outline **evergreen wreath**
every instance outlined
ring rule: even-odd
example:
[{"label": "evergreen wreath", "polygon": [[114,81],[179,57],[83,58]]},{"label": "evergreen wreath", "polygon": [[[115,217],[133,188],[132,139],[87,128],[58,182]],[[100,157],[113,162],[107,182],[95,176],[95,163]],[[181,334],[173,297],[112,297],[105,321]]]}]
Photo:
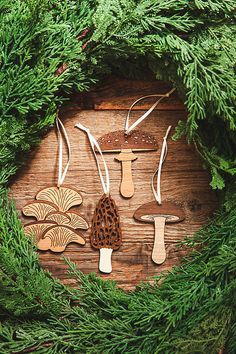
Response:
[{"label": "evergreen wreath", "polygon": [[[185,353],[218,353],[223,347],[225,353],[236,353],[236,277],[236,236],[235,155],[236,147],[235,100],[236,96],[235,63],[236,51],[235,0],[62,0],[0,0],[0,84],[0,287],[0,353]],[[54,123],[56,107],[64,102],[74,91],[86,91],[106,74],[119,72],[126,76],[133,77],[144,73],[147,67],[156,77],[172,82],[185,101],[188,112],[187,121],[180,122],[175,133],[175,138],[185,135],[188,141],[192,141],[212,175],[211,188],[221,190],[221,203],[218,213],[211,222],[184,243],[194,249],[180,267],[174,267],[172,271],[157,278],[154,285],[140,284],[134,292],[125,292],[117,288],[113,281],[104,281],[92,274],[88,276],[80,273],[68,260],[69,272],[78,280],[78,290],[64,286],[40,267],[35,247],[25,236],[13,202],[9,199],[7,188],[12,177],[27,159],[27,151],[38,143],[45,132]]]}]

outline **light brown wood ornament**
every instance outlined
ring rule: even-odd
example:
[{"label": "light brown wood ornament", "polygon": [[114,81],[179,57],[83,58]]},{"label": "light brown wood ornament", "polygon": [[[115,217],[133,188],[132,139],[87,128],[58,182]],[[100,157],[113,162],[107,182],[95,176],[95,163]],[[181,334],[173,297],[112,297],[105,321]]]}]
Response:
[{"label": "light brown wood ornament", "polygon": [[185,217],[181,206],[175,203],[165,201],[160,205],[155,201],[153,201],[148,203],[144,204],[137,209],[134,214],[134,218],[139,221],[149,223],[153,223],[155,232],[154,240],[154,244],[152,252],[152,260],[157,264],[161,264],[165,261],[166,257],[166,252],[164,240],[165,225],[168,223],[177,223],[183,221]]},{"label": "light brown wood ornament", "polygon": [[104,273],[111,273],[112,269],[111,258],[113,250],[118,250],[122,242],[122,235],[121,231],[119,215],[117,207],[114,200],[112,199],[110,195],[106,195],[104,194],[99,201],[96,207],[92,221],[91,232],[90,239],[92,247],[100,250],[99,270]]},{"label": "light brown wood ornament", "polygon": [[121,195],[125,198],[131,198],[134,193],[134,185],[132,175],[132,161],[136,160],[137,156],[133,152],[152,151],[157,150],[158,146],[157,142],[154,136],[149,133],[139,130],[133,130],[129,135],[125,135],[124,131],[115,131],[104,135],[98,139],[98,142],[103,153],[104,152],[114,152],[119,154],[115,159],[121,163],[122,174],[122,178],[120,186],[120,191]]},{"label": "light brown wood ornament", "polygon": [[32,223],[26,224],[24,228],[26,236],[33,236],[37,245],[38,249],[43,251],[48,250],[55,252],[63,252],[68,244],[72,242],[82,245],[84,245],[85,241],[81,234],[80,235],[76,229],[81,229],[88,230],[88,223],[77,211],[68,209],[80,205],[82,202],[82,198],[80,194],[76,189],[62,186],[58,187],[53,186],[40,190],[36,195],[36,200],[29,203],[22,209],[23,215],[36,217],[37,221]]}]

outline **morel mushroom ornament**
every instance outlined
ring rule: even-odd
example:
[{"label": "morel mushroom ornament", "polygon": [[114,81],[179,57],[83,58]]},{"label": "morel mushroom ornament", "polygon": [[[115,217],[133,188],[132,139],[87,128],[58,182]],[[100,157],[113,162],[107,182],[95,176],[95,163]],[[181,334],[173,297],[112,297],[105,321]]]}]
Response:
[{"label": "morel mushroom ornament", "polygon": [[[154,223],[155,233],[153,250],[152,251],[152,260],[157,264],[161,264],[165,261],[166,257],[166,252],[164,240],[165,226],[168,223],[175,223],[180,222],[184,220],[184,213],[180,205],[176,203],[168,201],[161,202],[160,185],[161,169],[167,154],[167,143],[166,141],[171,127],[169,127],[164,138],[158,169],[154,173],[152,181],[152,187],[154,195],[156,200],[148,203],[144,204],[137,209],[134,214],[134,218],[139,221],[149,223]],[[154,183],[154,179],[157,173],[157,191],[155,190]]]},{"label": "morel mushroom ornament", "polygon": [[[102,152],[98,143],[89,130],[81,124],[77,124],[76,126],[87,134],[90,144],[93,153],[96,161],[101,182],[104,194],[98,202],[93,216],[90,239],[91,245],[94,249],[99,249],[100,253],[99,270],[104,273],[111,273],[112,269],[111,257],[113,250],[118,250],[121,245],[122,237],[119,216],[118,210],[114,200],[110,197],[110,185],[108,168],[102,154]],[[95,150],[100,153],[104,165],[105,173],[105,179],[104,179]]]},{"label": "morel mushroom ornament", "polygon": [[[88,230],[88,222],[75,210],[71,210],[71,208],[80,205],[82,202],[82,198],[79,192],[75,189],[70,187],[62,186],[69,166],[70,158],[70,145],[68,136],[62,123],[57,116],[56,124],[59,138],[59,161],[58,182],[57,186],[53,186],[40,190],[36,195],[35,200],[27,204],[23,207],[22,213],[26,216],[30,216],[36,218],[36,221],[26,224],[24,227],[25,235],[33,237],[38,249],[43,251],[48,250],[55,252],[63,252],[68,244],[73,242],[82,245],[86,244],[83,236],[79,233],[77,229]],[[68,150],[68,160],[63,173],[62,170],[62,133],[64,136]]]}]

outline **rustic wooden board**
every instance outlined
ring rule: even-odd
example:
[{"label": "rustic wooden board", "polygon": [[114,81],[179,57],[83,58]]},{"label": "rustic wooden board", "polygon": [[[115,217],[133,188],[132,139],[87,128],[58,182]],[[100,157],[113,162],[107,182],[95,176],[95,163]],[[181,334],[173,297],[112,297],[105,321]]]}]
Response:
[{"label": "rustic wooden board", "polygon": [[[141,204],[153,200],[151,188],[151,177],[156,167],[161,150],[145,153],[137,153],[138,159],[133,162],[133,174],[135,186],[135,193],[133,198],[126,200],[119,195],[119,188],[121,175],[120,164],[114,160],[115,155],[107,153],[105,157],[110,171],[112,196],[116,202],[120,212],[123,235],[123,243],[119,250],[113,252],[112,261],[113,271],[110,275],[100,274],[103,278],[116,280],[120,286],[128,290],[134,288],[136,284],[171,268],[174,264],[178,264],[181,258],[186,254],[186,250],[176,247],[176,243],[187,235],[192,235],[201,225],[205,224],[217,205],[217,199],[209,186],[209,177],[207,171],[203,169],[202,163],[194,149],[182,139],[176,142],[169,140],[169,154],[164,166],[162,177],[162,197],[174,200],[183,203],[184,211],[186,217],[184,221],[178,224],[166,225],[165,240],[167,252],[167,260],[160,266],[154,264],[151,259],[151,254],[154,235],[153,225],[140,223],[133,219],[133,213]],[[141,95],[155,92],[156,88],[162,89],[164,84],[156,82],[137,82],[125,80],[117,80],[115,86],[107,84],[96,93],[87,94],[83,105],[87,107],[96,108],[95,110],[80,110],[82,99],[75,96],[73,103],[66,108],[61,116],[70,137],[72,148],[72,161],[65,181],[66,185],[79,189],[84,201],[81,206],[75,209],[91,224],[94,209],[98,200],[102,194],[102,190],[95,163],[86,135],[73,127],[78,121],[89,127],[96,138],[110,131],[121,129],[126,115],[125,111],[136,97]],[[57,170],[56,154],[58,150],[55,129],[51,129],[38,148],[31,153],[27,166],[19,172],[12,186],[12,193],[15,198],[17,208],[19,212],[26,203],[32,201],[39,190],[56,184]],[[175,126],[178,121],[187,117],[180,100],[176,96],[174,104],[172,100],[168,107],[156,110],[140,127],[154,135],[160,146],[168,124]],[[86,244],[83,248],[73,244],[69,245],[63,255],[71,259],[81,271],[88,273],[92,271],[98,273],[98,260],[99,252],[91,248],[89,241],[90,229],[84,233]],[[65,283],[73,285],[75,281],[69,277],[66,271],[67,267],[60,254],[54,254],[49,251],[40,253],[40,260],[43,267],[51,272]],[[23,222],[30,222],[34,219],[21,216]],[[138,118],[142,112],[137,110],[131,116]],[[106,96],[106,92],[113,92]],[[116,109],[120,103],[120,110]]]},{"label": "rustic wooden board", "polygon": [[[76,105],[83,109],[110,110],[127,110],[134,101],[141,97],[152,94],[164,94],[171,90],[172,86],[162,81],[158,81],[152,78],[148,80],[135,80],[131,81],[127,79],[122,79],[115,77],[109,77],[102,86],[97,87],[89,92],[74,96],[74,101]],[[184,104],[179,98],[176,91],[167,99],[165,99],[158,105],[157,110],[184,110]],[[146,98],[133,107],[134,110],[147,109],[155,102],[155,98]]]}]

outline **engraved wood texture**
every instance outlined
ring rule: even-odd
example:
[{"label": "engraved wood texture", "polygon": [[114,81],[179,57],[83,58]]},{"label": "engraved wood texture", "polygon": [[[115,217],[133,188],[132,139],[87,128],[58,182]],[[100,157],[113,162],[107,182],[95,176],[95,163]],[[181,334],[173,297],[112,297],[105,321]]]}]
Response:
[{"label": "engraved wood texture", "polygon": [[67,214],[65,215],[69,216],[70,219],[69,226],[75,229],[80,229],[87,230],[89,227],[88,223],[85,218],[83,218],[81,214],[76,211],[72,210],[69,211],[65,213]]},{"label": "engraved wood texture", "polygon": [[122,238],[119,215],[117,207],[114,200],[109,196],[103,195],[100,199],[98,203],[94,212],[91,229],[91,237],[90,235],[91,244],[95,249],[108,248],[116,250],[121,246]]},{"label": "engraved wood texture", "polygon": [[56,225],[51,227],[44,232],[41,239],[38,241],[37,245],[38,249],[43,251],[50,250],[54,252],[63,252],[69,243],[76,243],[81,245],[85,245],[85,241],[83,237],[73,229],[67,226]]},{"label": "engraved wood texture", "polygon": [[[56,205],[59,209],[59,211],[65,212],[74,206],[82,204],[82,200],[81,196],[78,191],[70,187],[69,188],[61,186],[62,187],[53,187],[45,188],[38,192],[36,196],[37,201],[38,200],[51,202]],[[55,157],[57,156],[53,150],[51,150],[52,155]]]},{"label": "engraved wood texture", "polygon": [[24,228],[26,235],[33,237],[38,249],[42,251],[50,250],[54,252],[63,252],[67,246],[69,244],[73,242],[84,245],[86,241],[74,230],[79,228],[88,229],[88,223],[80,214],[75,211],[68,211],[71,207],[79,205],[82,203],[82,198],[78,191],[72,188],[66,187],[50,187],[40,190],[36,195],[37,201],[32,201],[22,208],[22,213],[26,216],[34,216],[39,221],[37,222],[26,224]]},{"label": "engraved wood texture", "polygon": [[161,264],[165,261],[166,257],[165,242],[164,243],[165,224],[170,223],[175,223],[183,221],[185,217],[181,206],[176,203],[169,201],[165,201],[160,205],[155,201],[149,202],[141,206],[136,210],[134,214],[134,218],[139,221],[149,223],[154,223],[154,243],[152,253],[152,260],[157,264]]},{"label": "engraved wood texture", "polygon": [[141,130],[136,130],[132,131],[129,135],[125,135],[123,130],[116,131],[110,132],[104,135],[98,139],[98,142],[102,151],[105,152],[119,152],[123,149],[130,149],[133,151],[148,151],[157,150],[158,146],[157,142],[154,136],[151,134]]},{"label": "engraved wood texture", "polygon": [[92,222],[90,239],[92,247],[100,250],[99,270],[104,273],[111,273],[112,269],[111,259],[112,251],[120,248],[122,240],[122,236],[120,224],[119,212],[114,200],[111,197],[104,194],[100,199],[95,209],[93,218]]},{"label": "engraved wood texture", "polygon": [[52,212],[46,215],[46,220],[51,220],[56,222],[56,223],[60,225],[63,224],[69,224],[71,220],[70,217],[66,214],[62,212]]},{"label": "engraved wood texture", "polygon": [[45,230],[46,230],[52,226],[55,225],[57,225],[57,223],[53,221],[45,221],[45,220],[43,221],[33,222],[25,225],[24,228],[25,235],[26,235],[33,238],[34,242],[37,244],[39,240],[42,236]]},{"label": "engraved wood texture", "polygon": [[[99,252],[93,249],[89,241],[90,229],[84,233],[86,244],[82,247],[72,243],[68,245],[63,255],[70,258],[83,273],[96,272],[100,277],[116,280],[119,286],[125,289],[132,289],[141,281],[150,281],[150,277],[158,275],[162,271],[170,270],[173,265],[178,265],[182,257],[186,255],[186,249],[175,245],[187,235],[191,236],[203,225],[207,223],[208,219],[217,207],[217,200],[216,195],[209,186],[209,176],[193,146],[187,144],[184,137],[175,142],[168,138],[168,155],[162,174],[162,196],[181,203],[185,214],[185,220],[180,223],[169,224],[165,225],[165,245],[167,255],[166,260],[162,265],[156,265],[150,257],[153,246],[153,224],[136,222],[133,217],[135,210],[144,203],[153,200],[150,180],[160,158],[160,149],[152,152],[138,152],[138,159],[133,162],[135,190],[134,198],[128,199],[122,198],[119,193],[120,167],[114,159],[118,154],[105,154],[109,170],[111,183],[111,194],[119,210],[122,233],[122,245],[112,256],[113,271],[109,274],[101,274],[98,270]],[[108,132],[122,129],[128,108],[133,101],[142,95],[168,91],[172,87],[155,80],[133,81],[110,78],[94,92],[76,96],[60,115],[70,137],[72,153],[71,158],[71,164],[65,181],[66,185],[73,187],[79,190],[84,202],[78,207],[74,207],[70,210],[76,210],[91,224],[94,210],[102,192],[101,185],[93,155],[90,148],[88,140],[83,134],[79,135],[74,126],[78,121],[90,128],[97,139]],[[57,162],[52,151],[57,151],[57,141],[55,129],[51,129],[42,142],[30,155],[26,166],[20,171],[11,187],[19,214],[25,204],[32,201],[39,190],[56,184],[57,176]],[[158,108],[141,124],[140,128],[154,135],[160,146],[168,125],[173,125],[172,132],[180,119],[185,120],[187,114],[180,99],[175,93],[169,100],[164,100]],[[75,285],[75,281],[67,272],[68,267],[65,263],[60,254],[45,251],[39,253],[40,261],[43,267],[66,284]],[[147,100],[148,104],[144,103],[136,109],[147,109],[152,104],[154,100]],[[131,115],[131,123],[144,112],[137,110]],[[25,224],[36,220],[32,217],[22,217]],[[81,110],[81,106],[86,110]]]},{"label": "engraved wood texture", "polygon": [[54,212],[58,210],[58,207],[52,203],[48,202],[38,201],[32,201],[24,206],[22,210],[23,214],[26,216],[32,216],[36,218],[38,220],[44,220],[46,216],[47,215],[52,212]]},{"label": "engraved wood texture", "polygon": [[132,161],[136,160],[137,156],[132,152],[148,151],[157,150],[158,146],[157,142],[154,136],[141,130],[136,130],[132,131],[129,135],[125,135],[123,130],[118,131],[110,132],[104,135],[98,139],[98,142],[102,151],[105,152],[121,152],[115,159],[121,162],[122,178],[121,176],[120,192],[123,197],[127,198],[131,198],[134,194],[134,189],[135,191],[132,175]]},{"label": "engraved wood texture", "polygon": [[174,202],[169,200],[167,201],[164,200],[160,206],[154,199],[154,201],[146,203],[142,205],[135,211],[134,216],[135,219],[142,222],[154,223],[155,216],[156,217],[163,217],[166,219],[166,223],[174,223],[178,222],[183,221],[185,217],[184,212],[181,206],[182,205],[179,205],[177,200]]}]

